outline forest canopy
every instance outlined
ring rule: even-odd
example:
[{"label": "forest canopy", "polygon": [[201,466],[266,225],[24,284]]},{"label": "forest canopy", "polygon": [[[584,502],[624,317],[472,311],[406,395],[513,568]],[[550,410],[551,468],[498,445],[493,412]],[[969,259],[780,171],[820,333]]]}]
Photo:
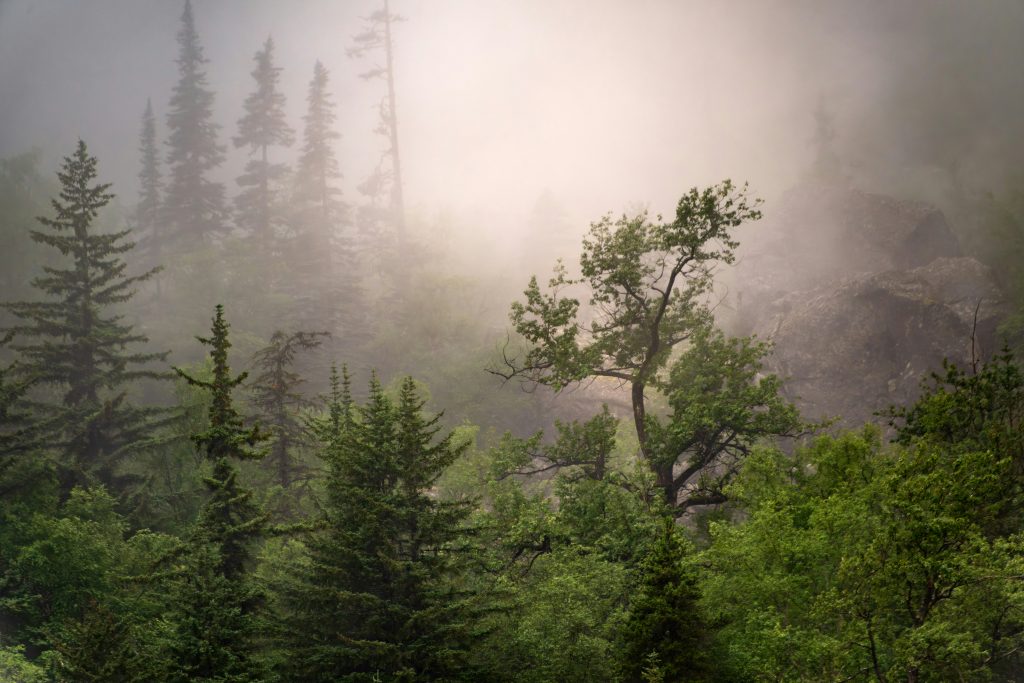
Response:
[{"label": "forest canopy", "polygon": [[[521,185],[489,183],[492,166],[523,161],[506,149],[478,169],[483,208],[432,214],[424,187],[459,186],[444,153],[426,154],[423,90],[439,108],[449,98],[479,118],[490,109],[483,86],[471,97],[420,78],[422,63],[441,60],[422,8],[389,0],[323,15],[316,0],[289,7],[287,21],[263,23],[270,6],[254,3],[230,31],[223,17],[237,9],[229,0],[181,1],[162,41],[144,47],[174,75],[164,88],[139,97],[115,143],[91,123],[86,104],[61,110],[78,134],[0,159],[0,681],[36,682],[735,682],[747,681],[1024,681],[1024,203],[1006,160],[1010,143],[977,170],[993,138],[941,133],[981,96],[958,108],[918,78],[914,95],[878,87],[879,107],[905,114],[874,140],[900,160],[858,156],[856,107],[819,93],[801,124],[807,150],[771,166],[794,185],[782,195],[756,164],[720,169],[749,145],[752,90],[732,117],[703,121],[700,130],[723,147],[692,168],[654,163],[649,177],[609,161],[611,132],[636,137],[637,153],[654,159],[642,132],[563,128],[558,138],[588,137],[583,163],[619,176],[644,203],[601,197],[601,207],[545,192],[515,216],[515,234],[498,235],[504,201],[519,202]],[[696,11],[591,7],[590,21],[558,34],[566,4],[526,32],[543,45],[546,30],[580,49],[607,49],[606,22]],[[906,41],[925,55],[937,46],[964,44],[950,88],[988,62],[939,10]],[[827,3],[808,21],[868,22],[904,16],[900,9],[840,10]],[[327,17],[345,17],[334,52],[306,60]],[[534,10],[455,7],[488,17],[494,29]],[[112,24],[158,13],[97,4],[96,14]],[[510,102],[519,80],[502,83],[500,105],[522,118],[540,106]],[[486,152],[506,119],[463,134]],[[0,7],[0,40],[23,6]],[[721,51],[708,45],[706,69],[730,69]],[[769,33],[782,30],[753,5],[743,6]],[[600,79],[579,63],[581,98]],[[728,99],[719,84],[704,83],[713,109]],[[672,126],[694,126],[695,96]],[[227,50],[259,23],[262,34],[243,48]],[[992,55],[1016,54],[993,30]],[[910,135],[923,102],[936,107]],[[308,42],[296,41],[294,25],[308,28]]]}]

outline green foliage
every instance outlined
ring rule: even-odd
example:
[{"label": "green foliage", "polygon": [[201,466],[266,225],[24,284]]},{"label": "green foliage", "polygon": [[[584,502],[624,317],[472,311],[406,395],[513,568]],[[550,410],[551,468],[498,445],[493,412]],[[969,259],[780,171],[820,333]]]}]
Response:
[{"label": "green foliage", "polygon": [[167,680],[173,667],[168,646],[174,629],[165,616],[169,611],[168,577],[156,569],[179,550],[180,544],[173,537],[141,531],[128,538],[120,547],[116,565],[106,571],[113,580],[113,590],[99,598],[90,598],[79,617],[54,623],[46,632],[53,649],[43,656],[57,680],[90,681],[126,681],[142,683],[155,680]]},{"label": "green foliage", "polygon": [[176,669],[175,680],[249,681],[261,679],[261,666],[252,655],[255,648],[256,612],[262,597],[249,578],[253,543],[262,536],[266,517],[252,499],[252,492],[240,484],[234,461],[263,458],[264,452],[257,447],[266,437],[257,424],[248,428],[233,405],[232,391],[246,379],[246,373],[233,377],[228,362],[228,325],[223,316],[223,307],[217,305],[210,338],[198,338],[202,343],[211,347],[212,378],[208,380],[195,377],[175,368],[188,384],[208,391],[211,397],[208,428],[192,436],[194,443],[213,465],[212,474],[204,479],[209,493],[192,534],[190,552],[177,588],[176,627],[173,649]]},{"label": "green foliage", "polygon": [[284,667],[291,679],[312,681],[367,680],[458,680],[467,675],[466,652],[472,639],[469,618],[475,598],[462,589],[469,532],[464,525],[469,509],[466,502],[440,500],[429,494],[441,473],[467,448],[454,442],[452,433],[438,439],[438,417],[425,418],[411,378],[403,383],[397,401],[389,400],[374,377],[366,403],[354,411],[346,387],[340,390],[336,380],[329,413],[325,458],[329,467],[323,516],[306,543],[310,559],[296,567],[293,580],[281,586],[283,641],[288,653]]},{"label": "green foliage", "polygon": [[[642,481],[610,467],[619,461],[615,448],[617,421],[605,411],[586,423],[560,424],[556,441],[544,445],[541,433],[524,440],[505,435],[491,453],[493,478],[487,490],[486,510],[476,516],[491,549],[485,561],[500,578],[499,585],[513,597],[503,613],[486,621],[495,630],[478,656],[500,680],[620,680],[622,643],[619,636],[626,621],[630,594],[635,590],[640,567],[658,537],[665,508]],[[557,473],[553,479],[541,481],[509,473],[527,473],[540,468]],[[610,468],[599,479],[594,462],[605,462]],[[544,463],[562,465],[549,470]]]},{"label": "green foliage", "polygon": [[515,597],[514,609],[497,618],[495,634],[485,645],[490,668],[497,672],[496,679],[528,683],[610,681],[617,680],[616,636],[624,621],[626,599],[630,589],[629,573],[621,564],[607,561],[596,555],[565,549],[537,558],[528,576],[509,588]]},{"label": "green foliage", "polygon": [[749,517],[741,524],[716,523],[711,526],[712,543],[703,558],[711,568],[703,583],[704,602],[710,616],[723,624],[718,640],[736,679],[820,681],[867,675],[877,680],[977,680],[1018,647],[1020,614],[1009,556],[1021,550],[1017,536],[994,538],[985,533],[1004,504],[1005,480],[1012,475],[1009,459],[987,451],[946,448],[925,440],[891,452],[882,451],[876,434],[820,439],[794,461],[765,450],[748,460],[731,493],[748,507]]},{"label": "green foliage", "polygon": [[480,427],[465,423],[453,429],[453,442],[460,445],[465,444],[462,455],[450,466],[446,469],[437,482],[436,489],[439,496],[445,499],[458,500],[478,500],[486,491],[486,487],[490,478],[491,464],[487,451],[478,447],[480,439]]},{"label": "green foliage", "polygon": [[[746,221],[759,219],[758,200],[748,200],[745,187],[737,191],[729,180],[701,191],[694,187],[678,201],[675,220],[668,224],[642,213],[613,220],[610,215],[591,225],[580,259],[581,279],[570,278],[566,269],[559,263],[545,293],[533,277],[525,292],[525,302],[514,302],[511,311],[512,324],[528,345],[523,358],[505,358],[506,370],[491,370],[507,378],[518,376],[559,390],[588,378],[609,378],[630,384],[634,422],[642,456],[655,474],[668,502],[675,506],[681,486],[673,476],[674,459],[657,452],[656,442],[648,437],[646,388],[657,387],[674,348],[711,326],[711,314],[707,304],[716,265],[734,263],[737,244],[731,231]],[[566,291],[579,286],[589,295],[589,309],[582,311],[580,300]]]},{"label": "green foliage", "polygon": [[[747,220],[758,220],[757,201],[749,203],[743,190],[737,193],[729,180],[700,192],[696,187],[680,199],[673,223],[653,222],[646,213],[614,220],[608,215],[592,225],[580,258],[582,279],[569,278],[563,266],[556,269],[548,294],[542,292],[534,277],[526,291],[526,303],[513,303],[511,317],[516,330],[531,344],[523,363],[515,368],[533,380],[560,388],[591,376],[606,376],[632,381],[647,382],[663,367],[673,347],[689,338],[690,331],[709,317],[702,298],[710,289],[714,265],[733,262],[736,243],[729,231]],[[598,307],[594,321],[588,325],[579,320],[580,300],[561,294],[565,287],[582,284],[590,294],[590,305]]]},{"label": "green foliage", "polygon": [[193,441],[212,463],[227,458],[242,460],[258,459],[263,457],[263,451],[256,449],[255,445],[266,438],[257,426],[245,428],[244,421],[233,405],[232,391],[246,380],[248,373],[244,372],[232,378],[228,357],[228,351],[231,345],[228,335],[229,326],[224,317],[223,305],[216,305],[210,338],[196,337],[203,344],[210,347],[210,359],[212,363],[212,378],[208,380],[194,377],[177,367],[174,371],[190,385],[206,390],[210,393],[209,420],[207,429],[193,436]]},{"label": "green foliage", "polygon": [[15,339],[27,338],[26,342],[11,344],[22,360],[17,367],[21,380],[55,387],[60,393],[59,403],[38,403],[33,406],[47,417],[47,442],[59,448],[66,491],[76,484],[102,483],[118,493],[124,492],[131,478],[120,468],[123,461],[137,452],[141,444],[152,441],[162,410],[132,406],[125,397],[128,387],[141,379],[163,379],[165,374],[144,368],[149,363],[166,358],[166,353],[128,352],[127,347],[146,342],[148,338],[134,331],[114,310],[133,296],[135,286],[151,277],[155,270],[136,276],[126,276],[123,255],[135,246],[126,240],[129,230],[101,234],[93,228],[93,221],[114,195],[108,194],[109,184],[95,184],[97,159],[89,155],[85,144],[80,140],[73,156],[66,157],[58,177],[61,184],[60,199],[51,201],[56,217],[38,219],[47,230],[31,231],[32,239],[61,253],[63,267],[45,267],[45,275],[35,278],[32,285],[49,299],[45,301],[5,303],[4,307],[22,322],[9,328]]},{"label": "green foliage", "polygon": [[[124,523],[114,510],[113,500],[102,490],[74,489],[66,504],[58,508],[54,499],[37,501],[50,504],[31,510],[25,503],[38,502],[31,500],[5,507],[7,526],[5,535],[10,543],[11,553],[5,558],[4,577],[4,595],[0,608],[26,626],[28,637],[39,638],[50,625],[78,615],[89,600],[102,598],[113,589],[111,572],[119,560],[118,553],[123,547]],[[30,515],[20,519],[15,516],[26,512]]]},{"label": "green foliage", "polygon": [[47,497],[44,489],[34,496],[14,497],[4,505],[3,547],[10,550],[0,553],[0,616],[8,633],[44,652],[42,659],[58,680],[135,681],[163,680],[167,661],[163,651],[165,630],[158,617],[167,610],[165,586],[151,576],[154,567],[178,546],[173,538],[143,531],[127,538],[127,522],[116,510],[116,501],[102,489],[75,489],[63,505],[57,505],[55,496]]},{"label": "green foliage", "polygon": [[10,681],[20,683],[48,683],[48,678],[44,669],[24,657],[24,646],[6,646],[0,645],[0,680]]},{"label": "green foliage", "polygon": [[921,398],[909,408],[900,407],[889,410],[890,423],[898,429],[898,441],[906,445],[922,440],[935,441],[946,446],[966,449],[991,450],[1014,460],[1019,467],[1024,465],[1024,375],[1009,349],[1005,350],[970,373],[946,361],[941,373],[934,373],[923,386],[924,392]]},{"label": "green foliage", "polygon": [[574,479],[582,477],[598,481],[604,480],[610,466],[619,421],[609,413],[608,406],[604,405],[601,413],[585,423],[556,421],[557,438],[552,444],[542,444],[543,432],[539,432],[527,440],[515,439],[509,433],[503,437],[500,448],[496,449],[493,465],[495,474],[502,478],[510,475],[529,476],[550,472],[559,473]]},{"label": "green foliage", "polygon": [[665,518],[660,536],[641,566],[641,580],[630,602],[628,617],[617,634],[621,645],[620,666],[626,681],[666,680],[673,681],[714,680],[708,675],[711,664],[707,649],[709,631],[698,608],[698,593],[694,568],[686,566],[687,550],[673,521]]},{"label": "green foliage", "polygon": [[[40,430],[40,426],[32,413],[25,406],[25,396],[36,380],[32,377],[15,377],[20,373],[16,364],[5,367],[0,366],[0,481],[4,480],[3,473],[15,463],[15,458],[40,445],[43,435]],[[0,348],[5,340],[0,340]]]},{"label": "green foliage", "polygon": [[169,681],[257,681],[266,679],[256,653],[256,620],[254,614],[263,597],[252,583],[225,571],[223,552],[214,543],[201,543],[192,550],[188,562],[181,568],[182,574],[176,595],[174,619],[175,627],[171,648],[173,659],[173,672]]},{"label": "green foliage", "polygon": [[668,398],[671,414],[665,422],[649,415],[647,425],[654,462],[672,472],[669,497],[683,509],[698,505],[724,502],[726,486],[752,448],[759,440],[782,436],[798,436],[805,428],[795,406],[780,397],[781,381],[776,375],[763,373],[763,360],[770,351],[769,345],[752,338],[728,338],[717,329],[705,327],[694,331],[690,345],[671,365],[667,379],[658,386]]}]

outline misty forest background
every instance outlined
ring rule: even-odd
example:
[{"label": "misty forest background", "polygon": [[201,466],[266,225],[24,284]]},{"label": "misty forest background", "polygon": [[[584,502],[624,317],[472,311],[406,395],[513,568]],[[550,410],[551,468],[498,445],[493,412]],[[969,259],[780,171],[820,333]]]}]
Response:
[{"label": "misty forest background", "polygon": [[1024,6],[1014,2],[785,3],[429,2],[27,2],[0,3],[0,681],[1024,681],[1024,250]]}]

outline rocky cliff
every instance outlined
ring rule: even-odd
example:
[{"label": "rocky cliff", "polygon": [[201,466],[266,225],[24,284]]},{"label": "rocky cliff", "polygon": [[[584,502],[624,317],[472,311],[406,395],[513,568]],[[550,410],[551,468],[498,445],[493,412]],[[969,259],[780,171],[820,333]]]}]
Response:
[{"label": "rocky cliff", "polygon": [[923,377],[940,367],[944,357],[962,364],[991,353],[997,344],[995,328],[1005,309],[1003,298],[988,268],[963,254],[942,213],[929,205],[841,188],[808,186],[787,193],[770,219],[745,244],[735,273],[740,331],[771,339],[776,344],[768,367],[787,379],[786,390],[809,418],[840,417],[845,425],[860,425],[888,406],[914,400]]}]

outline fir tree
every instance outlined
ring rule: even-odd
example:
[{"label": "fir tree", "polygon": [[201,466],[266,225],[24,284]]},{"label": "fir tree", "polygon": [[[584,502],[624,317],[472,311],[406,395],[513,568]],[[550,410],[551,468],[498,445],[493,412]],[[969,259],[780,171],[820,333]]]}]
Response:
[{"label": "fir tree", "polygon": [[329,391],[325,397],[326,413],[306,419],[307,427],[322,449],[321,457],[330,464],[341,451],[346,439],[354,433],[356,407],[351,394],[351,379],[346,365],[342,365],[342,370],[340,376],[336,365],[332,364],[329,379]]},{"label": "fir tree", "polygon": [[102,483],[115,490],[122,490],[131,478],[119,467],[141,443],[150,438],[164,410],[131,406],[124,393],[129,385],[142,378],[164,379],[166,374],[144,368],[149,363],[165,359],[166,353],[130,352],[128,348],[148,341],[111,309],[131,299],[137,284],[153,276],[157,269],[135,276],[127,276],[123,257],[135,244],[127,240],[130,230],[99,234],[92,225],[99,212],[112,198],[108,184],[95,184],[97,159],[89,155],[85,143],[80,140],[74,154],[66,158],[58,177],[61,184],[60,199],[51,201],[56,217],[38,219],[46,229],[31,231],[32,239],[57,250],[70,261],[65,267],[45,267],[45,275],[33,279],[33,284],[49,301],[8,303],[3,306],[23,322],[9,329],[16,338],[31,340],[11,346],[22,355],[18,373],[36,383],[56,387],[62,396],[59,404],[37,404],[52,435],[51,444],[59,448],[65,490],[76,484]]},{"label": "fir tree", "polygon": [[216,142],[218,126],[213,120],[214,93],[209,89],[203,65],[207,63],[197,34],[190,0],[186,0],[182,17],[182,25],[177,37],[179,45],[178,67],[180,76],[173,90],[167,121],[169,133],[168,144],[170,148],[167,159],[171,171],[165,199],[164,214],[170,239],[191,241],[209,238],[226,230],[223,186],[210,180],[208,174],[224,161],[224,147]]},{"label": "fir tree", "polygon": [[161,238],[160,225],[163,182],[157,145],[156,124],[151,102],[148,98],[143,116],[140,137],[139,151],[141,164],[138,176],[139,184],[139,200],[135,212],[136,229],[140,237],[140,245],[147,251],[148,261],[155,265],[161,262]]},{"label": "fir tree", "polygon": [[418,680],[451,680],[467,674],[464,656],[469,645],[469,598],[453,588],[464,567],[466,503],[441,501],[428,493],[440,475],[464,450],[450,434],[438,440],[438,417],[425,418],[411,378],[404,381],[397,403],[388,399],[374,377],[367,402],[349,420],[351,402],[346,386],[339,392],[335,381],[328,424],[338,429],[325,451],[329,466],[322,529],[308,540],[309,559],[282,592],[288,611],[283,621],[289,680],[324,681]]},{"label": "fir tree", "polygon": [[281,68],[274,65],[273,56],[274,42],[269,36],[262,49],[255,54],[256,67],[252,73],[257,88],[245,101],[245,115],[238,121],[239,133],[234,139],[235,147],[249,147],[251,153],[258,156],[247,163],[244,174],[237,181],[244,190],[236,199],[238,224],[257,238],[267,247],[273,235],[273,222],[277,211],[275,186],[288,171],[282,163],[271,164],[268,155],[268,148],[276,145],[288,147],[293,143],[293,132],[286,122],[284,109],[285,97],[278,89]]},{"label": "fir tree", "polygon": [[705,654],[707,629],[697,608],[698,593],[695,580],[684,568],[685,550],[673,520],[666,517],[662,533],[642,566],[641,584],[632,602],[626,622],[621,631],[621,661],[625,681],[707,681],[708,662]]},{"label": "fir tree", "polygon": [[296,460],[295,449],[306,443],[307,431],[298,412],[313,405],[296,390],[303,381],[293,368],[297,352],[315,348],[321,344],[321,338],[327,333],[298,331],[291,334],[277,331],[272,336],[269,344],[255,354],[255,365],[260,370],[253,383],[253,402],[263,423],[269,426],[273,440],[267,460],[268,466],[273,470],[275,482],[287,492],[293,485],[306,482],[308,478],[308,469]]},{"label": "fir tree", "polygon": [[294,222],[296,234],[291,255],[292,261],[300,266],[293,281],[295,289],[293,293],[297,301],[295,325],[299,327],[322,326],[330,330],[338,341],[351,341],[362,326],[355,303],[361,298],[355,268],[355,259],[350,237],[347,208],[335,183],[341,176],[332,143],[340,136],[334,129],[335,113],[328,86],[329,73],[318,60],[315,66],[307,97],[308,109],[304,119],[302,150],[297,166],[293,198]]},{"label": "fir tree", "polygon": [[227,354],[231,345],[222,306],[217,305],[210,338],[199,338],[200,342],[211,347],[212,379],[197,378],[176,367],[176,372],[189,384],[208,391],[211,396],[208,428],[193,436],[193,442],[212,464],[212,473],[205,480],[210,496],[203,508],[192,536],[192,555],[181,586],[175,655],[181,680],[249,681],[259,679],[259,668],[252,657],[255,632],[255,616],[261,597],[246,574],[252,559],[252,543],[262,535],[266,517],[252,499],[252,493],[239,483],[235,461],[259,459],[266,453],[257,446],[267,438],[258,426],[246,427],[242,418],[233,405],[231,392],[246,379],[247,373],[232,377]]},{"label": "fir tree", "polygon": [[340,378],[338,373],[336,365],[332,365],[329,381],[330,389],[328,407],[328,420],[317,433],[325,444],[338,446],[345,434],[351,433],[354,426],[354,403],[351,393],[351,381],[347,367],[343,364]]},{"label": "fir tree", "polygon": [[329,225],[338,218],[343,208],[339,201],[340,191],[332,183],[341,177],[333,148],[333,141],[341,136],[333,128],[335,119],[334,107],[328,87],[329,73],[319,60],[314,67],[314,74],[309,86],[307,98],[308,109],[304,119],[303,143],[296,174],[296,199],[305,207],[319,214],[321,238],[326,245],[330,240]]}]

